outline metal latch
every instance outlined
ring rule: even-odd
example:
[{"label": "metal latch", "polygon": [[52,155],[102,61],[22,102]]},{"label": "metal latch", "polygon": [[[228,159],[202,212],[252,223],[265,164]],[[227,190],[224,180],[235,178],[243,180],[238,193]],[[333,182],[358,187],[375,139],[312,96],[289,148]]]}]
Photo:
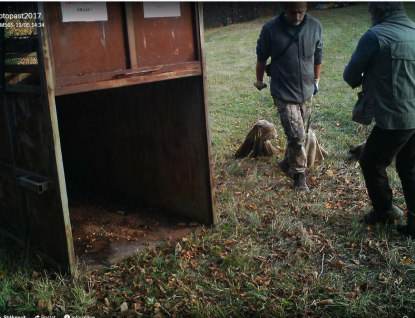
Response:
[{"label": "metal latch", "polygon": [[35,191],[39,193],[40,194],[53,188],[53,182],[44,178],[37,176],[22,176],[24,177],[19,177],[19,184],[24,187],[33,191]]}]

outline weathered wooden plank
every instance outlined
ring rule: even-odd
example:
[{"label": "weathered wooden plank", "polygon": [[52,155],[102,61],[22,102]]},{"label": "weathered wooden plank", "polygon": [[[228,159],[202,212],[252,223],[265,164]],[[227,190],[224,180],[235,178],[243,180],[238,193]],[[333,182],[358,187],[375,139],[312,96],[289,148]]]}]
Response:
[{"label": "weathered wooden plank", "polygon": [[[44,209],[42,218],[48,218],[54,225],[53,230],[49,230],[48,234],[46,229],[43,234],[38,237],[39,250],[43,252],[58,263],[63,266],[65,270],[70,270],[73,275],[76,269],[76,259],[74,251],[67,196],[60,141],[54,87],[54,71],[52,64],[51,32],[50,26],[43,28],[38,27],[40,51],[39,66],[42,71],[41,78],[41,82],[44,93],[44,106],[46,114],[43,120],[43,125],[48,129],[46,145],[48,149],[47,153],[50,161],[49,170],[49,174],[45,174],[53,184],[53,189],[42,194],[46,198],[49,205]],[[47,21],[46,25],[49,23],[48,4],[44,3],[39,3],[39,10],[42,14],[43,19]],[[43,224],[44,229],[49,224]],[[28,200],[33,197],[28,195]],[[33,199],[39,199],[36,195]]]},{"label": "weathered wooden plank", "polygon": [[131,2],[125,2],[126,20],[127,28],[128,42],[130,61],[130,67],[133,69],[137,68],[137,54],[134,29],[134,17]]},{"label": "weathered wooden plank", "polygon": [[197,50],[199,54],[199,59],[202,67],[203,97],[204,112],[202,121],[205,128],[205,133],[202,137],[207,148],[206,169],[207,179],[210,179],[210,187],[207,189],[210,200],[208,203],[212,213],[212,223],[217,224],[217,211],[215,191],[215,181],[213,177],[213,166],[212,168],[213,161],[212,152],[213,154],[211,135],[211,129],[209,121],[208,90],[207,76],[206,57],[204,46],[204,29],[203,8],[203,4],[199,1],[196,8],[197,12],[196,34],[198,35]]},{"label": "weathered wooden plank", "polygon": [[30,94],[35,94],[39,95],[42,94],[42,90],[40,86],[25,85],[11,84],[5,86],[5,92],[10,93]]},{"label": "weathered wooden plank", "polygon": [[21,58],[33,57],[37,57],[37,53],[35,52],[31,52],[29,53],[10,53],[5,55],[5,60]]},{"label": "weathered wooden plank", "polygon": [[133,69],[123,70],[116,70],[116,71],[78,76],[74,76],[56,79],[56,87],[59,88],[66,86],[76,85],[99,82],[104,81],[114,80],[122,78],[138,78],[144,76],[144,75],[151,76],[159,75],[164,73],[196,71],[200,72],[196,75],[201,75],[201,67],[199,61],[194,62],[190,62],[177,64],[155,66],[149,67],[142,67],[132,70]]},{"label": "weathered wooden plank", "polygon": [[39,74],[35,73],[6,73],[5,76],[5,82],[6,86],[9,85],[19,85],[34,86],[38,86],[40,85],[39,78]]},{"label": "weathered wooden plank", "polygon": [[[192,62],[188,63],[178,64],[167,67],[164,67],[160,70],[142,75],[132,76],[125,76],[127,77],[120,76],[124,73],[111,73],[118,76],[116,79],[111,79],[99,81],[86,81],[82,80],[81,84],[75,84],[74,79],[58,79],[56,82],[56,94],[57,96],[82,92],[85,92],[93,90],[100,90],[125,86],[168,80],[184,77],[188,77],[201,75],[201,66],[200,62]],[[108,74],[104,74],[101,78],[108,78]],[[69,85],[70,82],[73,85]]]}]

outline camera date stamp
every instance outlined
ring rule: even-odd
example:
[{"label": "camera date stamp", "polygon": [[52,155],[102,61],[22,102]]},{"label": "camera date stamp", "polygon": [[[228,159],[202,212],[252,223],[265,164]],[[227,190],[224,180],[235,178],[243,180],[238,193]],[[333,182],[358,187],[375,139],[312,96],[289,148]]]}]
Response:
[{"label": "camera date stamp", "polygon": [[26,12],[24,13],[0,13],[0,28],[31,28],[44,27],[44,22],[39,21],[42,14],[37,12]]}]

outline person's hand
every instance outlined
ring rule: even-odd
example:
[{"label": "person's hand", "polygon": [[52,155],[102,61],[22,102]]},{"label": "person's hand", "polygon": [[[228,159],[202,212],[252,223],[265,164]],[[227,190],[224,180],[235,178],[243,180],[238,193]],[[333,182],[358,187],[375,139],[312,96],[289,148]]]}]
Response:
[{"label": "person's hand", "polygon": [[314,86],[314,91],[313,95],[315,95],[319,90],[319,85],[318,87],[319,83],[319,79],[315,79]]},{"label": "person's hand", "polygon": [[254,86],[259,90],[263,90],[262,89],[267,87],[267,86],[266,82],[262,81],[255,80],[257,81],[254,82]]}]

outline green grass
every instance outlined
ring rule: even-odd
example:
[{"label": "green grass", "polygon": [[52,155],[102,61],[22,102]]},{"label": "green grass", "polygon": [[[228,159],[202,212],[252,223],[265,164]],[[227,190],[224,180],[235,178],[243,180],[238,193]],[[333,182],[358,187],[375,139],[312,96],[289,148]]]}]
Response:
[{"label": "green grass", "polygon": [[[272,17],[261,18],[256,21],[205,31],[208,77],[208,95],[213,147],[213,160],[219,224],[213,228],[199,227],[197,231],[177,243],[140,253],[100,271],[82,271],[74,278],[56,275],[51,271],[44,271],[39,259],[6,247],[0,248],[0,313],[17,314],[61,314],[93,315],[97,317],[117,316],[123,303],[128,305],[127,317],[396,317],[413,316],[415,312],[415,243],[401,237],[393,227],[375,226],[369,228],[359,221],[370,207],[360,170],[348,155],[348,144],[362,142],[370,131],[370,127],[360,127],[351,121],[351,110],[357,94],[342,81],[342,73],[360,37],[369,27],[370,21],[366,4],[356,4],[346,8],[311,12],[322,22],[325,47],[323,69],[320,84],[321,91],[315,96],[312,125],[320,141],[331,154],[323,165],[310,169],[308,179],[311,192],[296,194],[291,189],[291,182],[275,168],[281,158],[286,141],[268,90],[258,91],[254,88],[255,46],[261,26]],[[270,158],[234,160],[234,154],[253,124],[261,118],[276,124],[279,136],[273,145],[281,151],[277,156]],[[401,186],[395,172],[390,168],[391,183],[394,188],[396,204],[405,208]],[[409,16],[415,18],[415,3],[405,3]]]}]

